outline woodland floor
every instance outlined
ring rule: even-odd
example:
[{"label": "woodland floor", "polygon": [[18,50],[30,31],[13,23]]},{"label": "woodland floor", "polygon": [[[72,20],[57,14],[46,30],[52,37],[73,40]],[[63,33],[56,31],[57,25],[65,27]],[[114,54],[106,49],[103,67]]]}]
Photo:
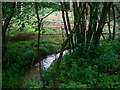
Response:
[{"label": "woodland floor", "polygon": [[[64,26],[62,18],[62,13],[60,12],[56,12],[54,13],[53,13],[49,16],[46,18],[45,17],[45,22],[46,20],[49,24],[48,25],[44,25],[43,28],[51,29],[56,31],[59,30],[64,30]],[[25,75],[22,76],[22,85],[24,88],[24,85],[29,83],[29,82],[33,83],[37,83],[35,84],[39,83],[39,70],[34,67],[31,68],[31,69],[27,71]],[[29,33],[22,33],[16,34],[16,35],[12,37],[8,37],[7,40],[14,41],[19,41],[26,40],[35,39],[39,36],[35,33],[31,33],[33,32]],[[46,34],[41,34],[41,39],[46,39],[51,37],[52,38],[56,38],[56,36],[61,38],[61,35],[63,35],[62,38],[66,37],[65,36],[65,33],[46,33],[48,34],[44,33]],[[71,17],[70,22],[72,27],[73,27],[73,23],[74,23],[72,18]],[[72,14],[70,11],[69,13],[72,15]],[[107,28],[107,25],[104,26]]]},{"label": "woodland floor", "polygon": [[[62,19],[61,15],[62,17],[62,13],[60,12],[58,13],[54,13],[49,16],[44,20],[48,22],[51,23],[42,27],[50,29],[55,30],[64,30],[64,25]],[[30,68],[32,69],[26,73],[22,78],[23,81],[21,82],[24,82],[22,86],[23,87],[25,87],[23,86],[29,83],[27,82],[32,82],[37,84],[38,82],[39,84],[39,71],[36,67],[32,67],[34,68]],[[52,34],[54,33],[51,33],[47,34],[41,34],[41,39],[44,38],[49,38],[51,35],[54,39],[55,38],[57,34],[57,36],[61,35],[65,35],[65,33],[61,34],[63,33],[56,33]],[[30,36],[28,37],[32,39],[37,38],[37,34],[29,33],[24,33],[23,35],[22,33],[23,37],[26,36]],[[73,19],[70,19],[71,26],[73,27]],[[107,25],[104,26],[107,28]],[[70,14],[72,14],[71,12]]]}]

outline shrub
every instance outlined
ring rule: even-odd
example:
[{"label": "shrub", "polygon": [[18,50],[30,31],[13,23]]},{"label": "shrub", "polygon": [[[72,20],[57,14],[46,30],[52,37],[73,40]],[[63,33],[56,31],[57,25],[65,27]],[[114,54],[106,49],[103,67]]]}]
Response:
[{"label": "shrub", "polygon": [[[119,67],[120,63],[118,60],[118,56],[116,52],[118,52],[118,48],[117,45],[118,43],[113,41],[113,42],[108,43],[102,42],[101,41],[101,45],[99,45],[96,47],[93,46],[89,49],[82,49],[83,51],[82,52],[85,52],[84,56],[81,54],[81,47],[79,45],[76,49],[72,54],[66,54],[62,59],[60,67],[59,79],[60,85],[59,83],[59,88],[115,88],[119,87],[119,81],[118,79],[119,75],[118,73],[114,73],[111,75],[110,76],[108,72],[110,69],[114,69],[118,71],[116,72],[119,72]],[[51,66],[51,67],[45,70],[44,71],[43,76],[44,74],[44,80],[46,87],[53,87],[54,85],[55,72],[56,64],[56,60]],[[95,54],[96,55],[91,55],[91,54]],[[91,51],[92,50],[94,51]]]}]

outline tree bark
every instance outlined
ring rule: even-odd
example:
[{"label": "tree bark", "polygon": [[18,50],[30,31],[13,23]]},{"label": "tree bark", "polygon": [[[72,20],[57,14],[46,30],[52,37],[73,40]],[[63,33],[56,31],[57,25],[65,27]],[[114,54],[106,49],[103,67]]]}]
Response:
[{"label": "tree bark", "polygon": [[111,35],[110,24],[110,20],[111,22],[110,17],[110,11],[109,9],[108,16],[108,22],[107,22],[109,34],[108,42],[109,41],[111,40]]},{"label": "tree bark", "polygon": [[111,3],[107,2],[109,3],[105,2],[104,1],[104,5],[102,11],[102,12],[99,23],[97,30],[98,31],[95,31],[93,38],[93,40],[94,44],[98,44],[100,39],[100,37],[102,33],[103,28],[105,23],[106,16],[110,8],[110,5],[113,3],[109,2]]},{"label": "tree bark", "polygon": [[70,40],[73,34],[72,32],[69,36],[68,38],[67,36],[67,38],[62,45],[60,55],[57,61],[56,69],[55,80],[55,88],[58,88],[59,82],[59,77],[60,65],[62,59],[63,51],[64,51],[67,44]]},{"label": "tree bark", "polygon": [[[68,27],[70,34],[72,33],[71,29],[70,22],[68,15],[67,8],[66,9],[66,4],[67,3],[63,2],[64,8],[65,6],[66,18]],[[71,36],[71,48],[74,47],[73,38]],[[74,49],[73,50],[74,52]]]},{"label": "tree bark", "polygon": [[64,11],[64,7],[62,2],[60,2],[61,6],[62,14],[63,21],[64,23],[64,27],[66,32],[67,38],[68,36],[68,29],[66,23]]},{"label": "tree bark", "polygon": [[[94,17],[93,17],[93,8],[92,8],[92,5],[89,3],[88,4],[90,8],[90,20],[89,20],[88,30],[86,34],[86,43],[87,43],[87,49],[89,47],[89,44],[91,40],[92,34],[93,32],[92,26],[94,25],[92,24],[94,19]],[[97,9],[97,8],[96,8]],[[97,11],[97,10],[96,11]]]},{"label": "tree bark", "polygon": [[113,35],[112,40],[116,39],[115,38],[115,31],[116,27],[116,23],[115,19],[116,21],[115,16],[115,10],[113,5],[112,4],[113,16],[113,22],[114,20],[113,29]]},{"label": "tree bark", "polygon": [[[77,13],[79,13],[78,7],[77,6],[77,2],[73,2],[73,7],[74,19],[74,25],[75,27],[78,15]],[[75,46],[78,42],[79,37],[77,36],[79,36],[79,32],[80,30],[79,26],[75,29],[77,29],[74,36]],[[80,19],[80,21],[81,21],[81,20]]]},{"label": "tree bark", "polygon": [[[86,9],[83,10],[84,14],[82,15],[82,19],[81,32],[81,40],[83,46],[85,42],[85,36],[86,24],[85,18],[86,16]],[[83,4],[83,8],[86,8],[86,3],[81,3]]]},{"label": "tree bark", "polygon": [[55,80],[55,88],[58,88],[59,82],[59,76],[60,64],[62,59],[63,51],[64,51],[66,46],[68,42],[70,42],[71,37],[72,37],[75,32],[78,25],[79,19],[79,17],[76,22],[76,24],[73,29],[74,32],[71,33],[63,43],[61,49],[60,55],[57,61],[56,69]]},{"label": "tree bark", "polygon": [[15,10],[16,4],[17,3],[12,3],[12,7],[10,8],[12,8],[10,13],[8,17],[5,19],[4,24],[2,27],[2,57],[3,59],[6,51],[6,39],[5,41],[6,33],[7,29],[12,18]]},{"label": "tree bark", "polygon": [[[68,32],[67,23],[66,22],[65,15],[64,11],[65,7],[61,1],[60,3],[61,5],[62,15],[64,26],[66,32],[67,38],[69,36]],[[70,41],[69,43],[69,47],[71,47]]]},{"label": "tree bark", "polygon": [[38,22],[37,20],[38,24],[38,39],[37,52],[37,58],[39,62],[39,66],[40,77],[40,81],[42,81],[42,65],[41,61],[39,61],[40,49],[39,50],[40,44],[40,29],[42,20],[41,18],[41,21],[39,16],[37,3],[35,1],[35,7],[37,18]]}]

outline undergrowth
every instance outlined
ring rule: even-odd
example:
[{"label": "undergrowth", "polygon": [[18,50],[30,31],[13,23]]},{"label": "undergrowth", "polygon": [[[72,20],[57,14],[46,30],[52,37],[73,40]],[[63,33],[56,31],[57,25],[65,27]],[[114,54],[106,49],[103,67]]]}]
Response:
[{"label": "undergrowth", "polygon": [[[2,80],[3,88],[18,88],[20,86],[21,82],[21,76],[25,74],[26,70],[29,70],[30,68],[34,63],[38,62],[36,53],[37,45],[37,39],[33,39],[35,40],[31,40],[21,41],[13,42],[9,41],[7,44],[7,48],[5,56],[3,60],[3,64],[2,67],[3,65]],[[53,38],[48,38],[50,39],[42,39],[40,43],[40,54],[39,58],[41,59],[45,57],[50,54],[52,54],[58,52],[58,51],[60,47],[60,43],[58,42],[57,37],[53,42]],[[35,87],[40,86],[38,85],[36,86],[32,86]]]},{"label": "undergrowth", "polygon": [[[120,88],[120,78],[119,80],[120,74],[120,62],[118,56],[119,52],[120,54],[120,49],[118,43],[118,41],[112,41],[107,43],[102,41],[101,41],[99,45],[96,47],[95,47],[91,45],[92,48],[90,49],[84,49],[82,56],[81,55],[81,47],[79,44],[78,46],[72,54],[66,54],[62,59],[59,76],[59,88]],[[44,87],[49,88],[55,87],[54,86],[54,81],[56,69],[56,60],[51,66],[51,67],[46,70],[44,70],[43,75],[43,77]]]}]

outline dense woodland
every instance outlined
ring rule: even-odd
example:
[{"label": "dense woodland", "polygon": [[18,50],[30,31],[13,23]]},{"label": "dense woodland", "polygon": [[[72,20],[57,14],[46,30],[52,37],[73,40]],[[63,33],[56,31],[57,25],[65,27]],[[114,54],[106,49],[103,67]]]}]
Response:
[{"label": "dense woodland", "polygon": [[5,88],[120,88],[120,2],[2,2],[2,87]]}]

